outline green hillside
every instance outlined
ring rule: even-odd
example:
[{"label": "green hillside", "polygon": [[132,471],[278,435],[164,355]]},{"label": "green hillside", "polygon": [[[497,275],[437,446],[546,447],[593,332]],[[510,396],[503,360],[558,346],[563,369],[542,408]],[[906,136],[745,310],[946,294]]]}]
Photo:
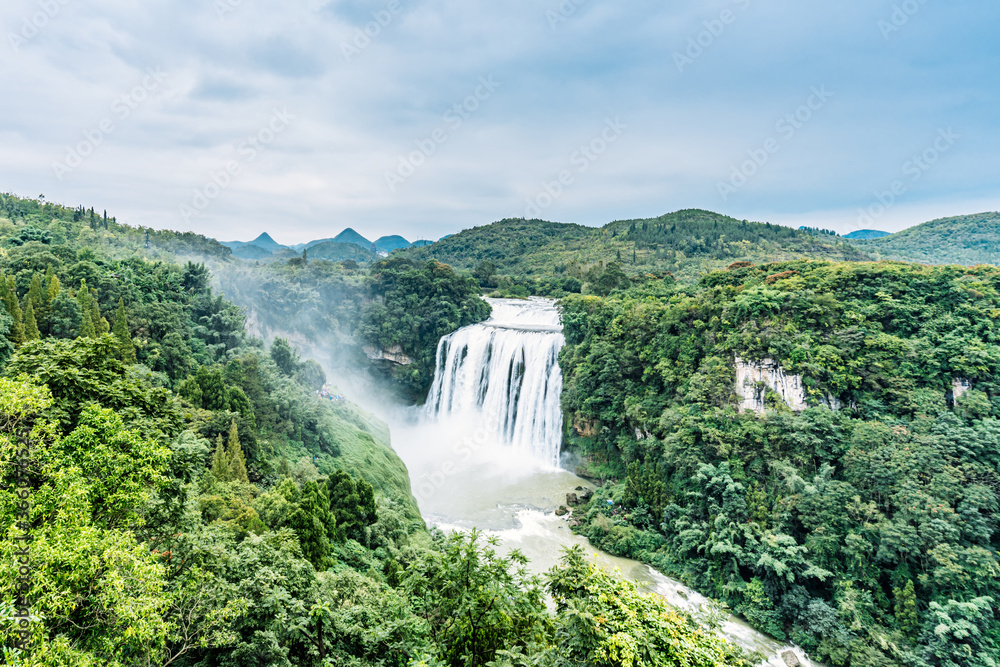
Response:
[{"label": "green hillside", "polygon": [[706,271],[722,268],[736,261],[758,262],[810,258],[838,260],[861,260],[867,257],[863,251],[833,237],[817,235],[777,225],[742,221],[706,211],[684,210],[652,219],[616,221],[599,228],[534,220],[510,219],[466,230],[425,247],[404,251],[409,257],[435,259],[458,268],[471,270],[488,261],[497,275],[509,275],[514,281],[549,277],[571,277],[585,282],[592,267],[618,263],[626,276],[668,271],[680,276],[692,278]]},{"label": "green hillside", "polygon": [[[1000,568],[998,516],[1000,490],[1000,270],[992,267],[929,267],[891,262],[849,263],[795,261],[710,273],[696,284],[655,280],[605,298],[573,295],[562,302],[567,344],[559,356],[565,382],[562,400],[572,444],[594,476],[612,480],[590,502],[581,532],[604,550],[642,560],[729,604],[755,627],[800,646],[828,664],[855,667],[991,665],[1000,653]],[[736,359],[778,364],[784,374],[739,378]],[[758,403],[743,410],[748,390]]]},{"label": "green hillside", "polygon": [[1000,213],[990,212],[939,219],[918,225],[879,239],[854,241],[858,248],[874,257],[929,264],[956,264],[966,266],[982,264],[1000,264]]}]

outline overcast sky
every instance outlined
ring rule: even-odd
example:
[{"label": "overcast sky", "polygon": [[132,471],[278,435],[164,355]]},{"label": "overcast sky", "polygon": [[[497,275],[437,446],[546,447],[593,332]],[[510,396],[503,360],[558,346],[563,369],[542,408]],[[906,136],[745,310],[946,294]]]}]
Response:
[{"label": "overcast sky", "polygon": [[3,0],[0,10],[0,190],[94,207],[130,224],[196,231],[224,240],[249,240],[264,231],[286,244],[334,235],[349,225],[370,238],[391,234],[430,239],[507,217],[533,217],[592,225],[697,207],[745,219],[827,227],[845,233],[865,226],[892,231],[938,217],[999,209],[1000,4],[993,0],[846,0],[824,3],[783,0],[658,1],[559,0],[142,0]]}]

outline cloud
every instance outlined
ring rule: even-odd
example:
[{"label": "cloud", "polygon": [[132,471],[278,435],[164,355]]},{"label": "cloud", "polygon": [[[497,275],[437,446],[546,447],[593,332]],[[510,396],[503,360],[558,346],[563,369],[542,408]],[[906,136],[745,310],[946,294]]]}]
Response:
[{"label": "cloud", "polygon": [[[883,222],[900,227],[949,213],[968,213],[993,200],[998,140],[994,78],[1000,59],[991,28],[1000,18],[1000,6],[980,0],[954,6],[928,1],[902,19],[891,2],[850,0],[831,6],[756,0],[609,3],[596,0],[515,0],[505,3],[471,3],[458,0],[153,0],[138,5],[124,0],[67,1],[28,39],[22,33],[40,9],[37,0],[14,0],[0,8],[2,67],[0,189],[104,208],[135,224],[191,229],[227,240],[265,229],[285,243],[309,240],[350,226],[371,237],[387,234],[431,238],[526,211],[526,202],[539,194],[598,135],[608,118],[620,118],[629,128],[565,186],[543,217],[592,224],[698,206],[749,219],[853,228],[857,210],[894,182],[942,128],[952,128],[963,138],[909,186]],[[205,209],[185,219],[180,208],[233,160],[241,169]],[[720,196],[719,185],[773,137],[781,146],[727,199]],[[78,166],[60,179],[53,168],[108,118],[115,128]],[[296,118],[249,161],[239,148],[283,108]],[[816,86],[826,86],[834,96],[788,137],[779,122],[800,109]],[[141,85],[151,67],[168,75],[122,118],[113,105]],[[430,143],[435,147],[397,189],[389,188],[386,176]],[[496,92],[477,100],[483,76],[500,82]]]}]

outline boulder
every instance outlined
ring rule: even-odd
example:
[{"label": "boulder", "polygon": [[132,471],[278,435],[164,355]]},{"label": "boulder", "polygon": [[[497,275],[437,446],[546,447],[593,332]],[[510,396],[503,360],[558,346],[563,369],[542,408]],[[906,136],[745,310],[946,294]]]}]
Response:
[{"label": "boulder", "polygon": [[557,516],[563,516],[569,513],[569,509],[565,506],[560,506],[555,512],[556,517]]},{"label": "boulder", "polygon": [[800,667],[801,663],[795,654],[791,651],[787,651],[781,654],[781,656],[787,667]]},{"label": "boulder", "polygon": [[571,492],[567,494],[566,499],[566,505],[570,507],[574,507],[579,505],[580,501],[577,494]]}]

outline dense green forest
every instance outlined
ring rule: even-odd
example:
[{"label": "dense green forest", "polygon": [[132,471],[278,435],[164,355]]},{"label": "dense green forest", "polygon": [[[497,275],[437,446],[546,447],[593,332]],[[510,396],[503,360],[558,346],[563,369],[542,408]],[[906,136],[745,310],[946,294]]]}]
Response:
[{"label": "dense green forest", "polygon": [[[580,530],[602,549],[643,560],[728,604],[761,630],[796,643],[834,666],[993,666],[1000,658],[1000,570],[997,513],[1000,490],[1000,270],[992,268],[928,267],[895,263],[844,263],[797,261],[754,266],[744,263],[706,275],[696,284],[657,279],[607,297],[571,296],[562,301],[567,344],[560,357],[566,383],[562,403],[574,428],[570,440],[592,476],[610,480],[580,513],[585,522]],[[739,412],[734,359],[777,361],[786,373],[801,376],[809,409],[794,413],[770,386],[760,384],[768,410]],[[824,405],[829,395],[844,407],[835,411]]]},{"label": "dense green forest", "polygon": [[[214,246],[207,240],[160,233],[161,248],[138,231],[84,211],[17,199],[13,217],[0,219],[0,527],[0,647],[5,664],[28,666],[295,666],[545,667],[667,665],[751,667],[754,661],[660,601],[605,573],[572,550],[544,577],[529,575],[518,551],[503,555],[483,535],[428,532],[414,505],[405,468],[390,447],[386,426],[352,405],[316,394],[325,381],[323,369],[279,337],[268,347],[246,332],[242,310],[213,291],[205,264],[173,260],[168,242],[185,253]],[[339,276],[345,289],[373,295],[374,311],[355,293],[336,317],[359,318],[373,340],[390,346],[398,326],[428,339],[486,313],[468,304],[470,280],[437,263],[388,262],[371,276],[373,293],[358,276],[339,266],[301,260],[284,270]],[[441,313],[440,319],[420,317],[424,307]]]},{"label": "dense green forest", "polygon": [[669,272],[683,279],[694,279],[703,272],[724,267],[735,261],[761,262],[797,259],[805,257],[836,260],[860,260],[868,257],[862,250],[842,240],[777,225],[742,221],[706,211],[684,210],[652,219],[616,221],[599,228],[531,220],[513,219],[473,228],[443,239],[430,246],[403,251],[404,256],[422,259],[435,259],[460,269],[477,270],[484,285],[517,296],[519,287],[522,296],[533,294],[558,296],[581,291],[588,292],[610,267],[628,277]]},{"label": "dense green forest", "polygon": [[981,264],[1000,265],[1000,214],[993,212],[939,219],[912,227],[885,237],[869,240],[860,240],[855,242],[859,249],[875,257],[930,264],[955,264],[969,266]]}]

